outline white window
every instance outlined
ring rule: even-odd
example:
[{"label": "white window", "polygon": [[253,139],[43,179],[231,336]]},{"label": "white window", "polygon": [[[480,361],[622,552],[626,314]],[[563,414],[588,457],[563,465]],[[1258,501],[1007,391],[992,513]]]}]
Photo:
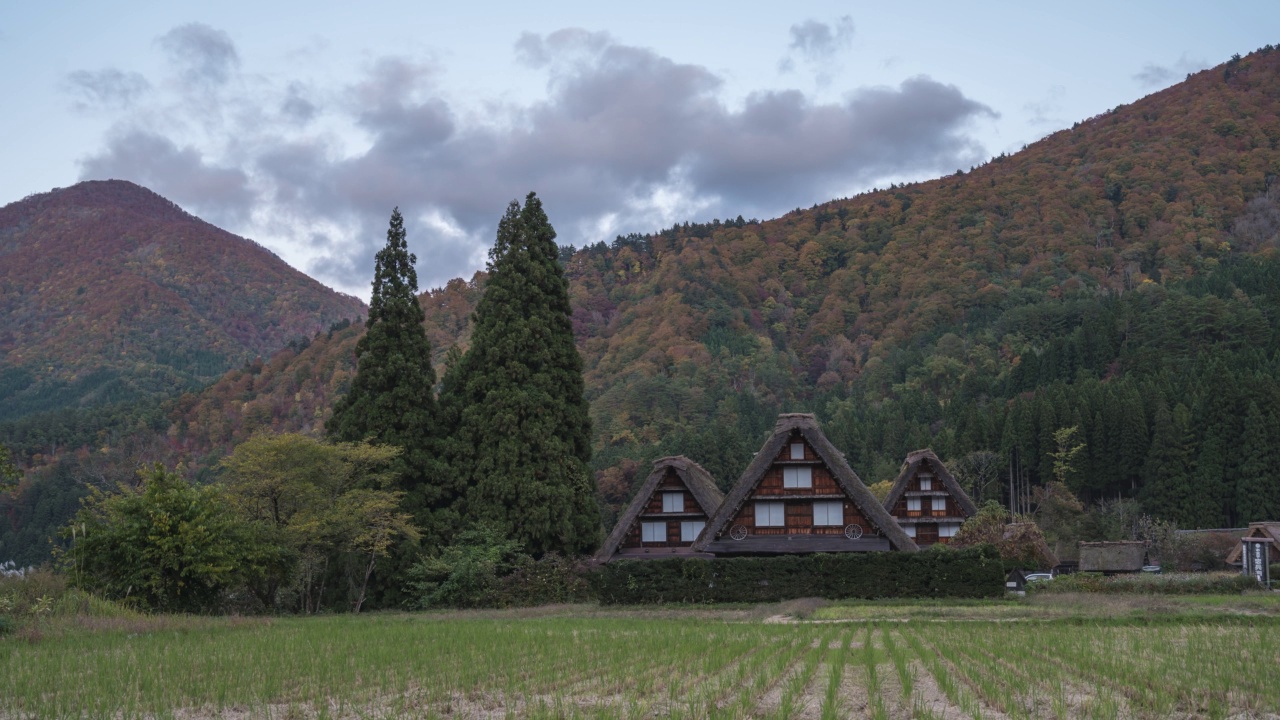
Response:
[{"label": "white window", "polygon": [[914,539],[916,536],[916,526],[913,524],[904,524],[903,528],[907,536]]},{"label": "white window", "polygon": [[943,523],[939,525],[939,538],[951,538],[955,536],[960,526],[960,523]]},{"label": "white window", "polygon": [[814,526],[843,526],[843,502],[839,501],[817,501],[813,503],[814,522]]},{"label": "white window", "polygon": [[704,528],[706,522],[702,521],[685,521],[681,523],[681,542],[691,542],[695,541]]},{"label": "white window", "polygon": [[755,525],[758,527],[785,527],[784,502],[770,501],[772,502],[755,502]]},{"label": "white window", "polygon": [[946,510],[946,498],[936,496],[932,498],[932,510],[935,512],[941,512]]},{"label": "white window", "polygon": [[932,491],[932,477],[928,476],[920,476],[920,491]]},{"label": "white window", "polygon": [[921,499],[918,497],[908,497],[907,500],[907,511],[921,511]]},{"label": "white window", "polygon": [[670,513],[677,513],[684,512],[684,494],[680,492],[668,492],[663,494],[663,512]]},{"label": "white window", "polygon": [[664,522],[644,522],[642,525],[642,542],[667,542],[667,524]]},{"label": "white window", "polygon": [[808,466],[800,466],[798,467],[784,467],[784,488],[812,488],[812,467]]},{"label": "white window", "polygon": [[795,460],[803,460],[805,457],[804,449],[805,447],[803,443],[794,443],[790,445],[790,459]]}]

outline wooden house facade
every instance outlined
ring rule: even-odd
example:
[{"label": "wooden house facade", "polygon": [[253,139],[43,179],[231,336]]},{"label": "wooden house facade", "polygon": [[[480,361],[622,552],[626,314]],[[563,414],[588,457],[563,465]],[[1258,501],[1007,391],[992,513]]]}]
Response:
[{"label": "wooden house facade", "polygon": [[719,556],[861,551],[914,550],[918,548],[871,494],[840,453],[822,433],[813,414],[786,414],[779,416],[774,431],[709,522],[701,538],[693,546],[694,550]]},{"label": "wooden house facade", "polygon": [[928,449],[910,452],[884,503],[884,507],[918,546],[923,547],[939,543],[949,543],[964,522],[977,513],[977,508],[935,453]]},{"label": "wooden house facade", "polygon": [[677,456],[657,459],[651,472],[621,516],[596,557],[596,561],[605,562],[617,558],[629,559],[697,555],[691,547],[723,500],[723,494],[707,471],[687,457]]}]

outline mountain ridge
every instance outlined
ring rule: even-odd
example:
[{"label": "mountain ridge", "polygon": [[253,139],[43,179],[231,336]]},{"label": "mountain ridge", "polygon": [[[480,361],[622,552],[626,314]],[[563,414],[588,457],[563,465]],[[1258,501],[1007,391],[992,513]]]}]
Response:
[{"label": "mountain ridge", "polygon": [[0,209],[0,310],[9,321],[0,332],[0,394],[10,419],[32,411],[98,404],[195,388],[257,355],[270,355],[295,338],[308,338],[338,320],[363,316],[363,301],[335,292],[291,267],[261,245],[214,227],[151,191],[123,180],[91,181],[36,195]]}]

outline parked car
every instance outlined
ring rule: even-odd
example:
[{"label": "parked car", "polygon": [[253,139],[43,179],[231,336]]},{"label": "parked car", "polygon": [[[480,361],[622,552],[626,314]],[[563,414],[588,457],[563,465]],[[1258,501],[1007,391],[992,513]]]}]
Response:
[{"label": "parked car", "polygon": [[1048,572],[1039,572],[1035,573],[1026,574],[1025,578],[1027,582],[1031,582],[1050,581],[1054,579],[1053,573]]},{"label": "parked car", "polygon": [[1146,565],[1142,567],[1141,572],[1146,573],[1158,574],[1162,574],[1162,567],[1158,565]]}]

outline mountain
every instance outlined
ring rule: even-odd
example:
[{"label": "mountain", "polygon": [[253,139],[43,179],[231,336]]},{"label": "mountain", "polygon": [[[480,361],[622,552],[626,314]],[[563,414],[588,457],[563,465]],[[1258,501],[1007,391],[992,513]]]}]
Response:
[{"label": "mountain", "polygon": [[362,317],[366,309],[359,299],[337,293],[292,268],[262,246],[224,231],[189,214],[157,194],[127,181],[86,181],[72,187],[35,195],[0,209],[0,315],[6,319],[0,330],[0,421],[64,407],[86,407],[193,390],[256,357],[268,356],[298,338],[309,338],[337,321]]},{"label": "mountain", "polygon": [[[1080,123],[967,172],[824,203],[768,221],[737,219],[688,224],[563,252],[595,431],[594,469],[609,524],[656,457],[681,454],[697,459],[725,487],[742,472],[780,411],[817,413],[826,433],[867,483],[892,479],[908,451],[931,447],[965,483],[972,498],[1024,505],[1049,481],[1060,480],[1086,502],[1122,498],[1185,527],[1228,527],[1280,507],[1280,486],[1265,471],[1280,464],[1280,76],[1280,53],[1266,48],[1190,77],[1183,83]],[[194,458],[204,468],[256,429],[317,431],[352,373],[359,323],[325,332],[237,369],[167,405],[95,418],[83,412],[58,421],[0,424],[0,436],[26,464],[40,465],[53,437],[66,448],[121,449],[146,430],[161,440],[140,450],[119,449],[122,457]],[[439,372],[451,346],[467,347],[471,312],[485,288],[481,273],[420,295]],[[38,501],[57,508],[77,477],[105,477],[103,452],[80,458],[64,451],[46,474],[59,478]],[[1085,447],[1071,466],[1055,466],[1059,431],[1070,429]],[[21,517],[57,516],[33,504]],[[17,546],[0,532],[0,558]]]}]

